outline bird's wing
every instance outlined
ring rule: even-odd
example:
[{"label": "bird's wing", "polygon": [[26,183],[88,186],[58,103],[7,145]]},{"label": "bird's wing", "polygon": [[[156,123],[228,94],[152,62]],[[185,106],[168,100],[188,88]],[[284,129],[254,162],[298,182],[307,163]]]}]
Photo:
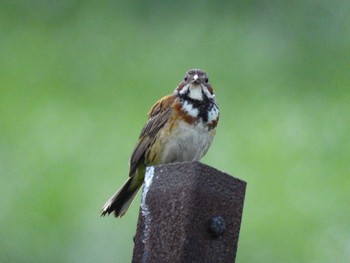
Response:
[{"label": "bird's wing", "polygon": [[171,106],[175,99],[175,95],[169,95],[164,97],[155,103],[151,109],[148,114],[148,118],[149,118],[147,122],[143,128],[139,137],[139,140],[132,154],[130,161],[130,169],[129,176],[132,176],[138,167],[140,163],[140,161],[144,162],[144,155],[146,151],[153,143],[156,138],[158,133],[167,121],[172,111],[172,107]]}]

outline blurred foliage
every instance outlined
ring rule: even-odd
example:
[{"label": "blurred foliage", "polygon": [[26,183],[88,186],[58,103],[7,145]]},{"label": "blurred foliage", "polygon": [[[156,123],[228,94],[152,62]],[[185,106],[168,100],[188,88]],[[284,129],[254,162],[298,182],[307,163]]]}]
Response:
[{"label": "blurred foliage", "polygon": [[126,178],[128,173],[128,160],[140,130],[146,119],[146,112],[157,99],[172,92],[188,68],[197,67],[205,69],[210,75],[221,109],[221,116],[216,138],[203,162],[246,180],[248,184],[237,262],[350,262],[350,215],[348,204],[350,197],[349,163],[350,149],[350,91],[350,1],[191,1],[73,1],[2,0],[0,4],[0,124],[1,241],[0,262],[130,262],[138,213],[138,199],[122,220],[98,217],[99,208]]}]

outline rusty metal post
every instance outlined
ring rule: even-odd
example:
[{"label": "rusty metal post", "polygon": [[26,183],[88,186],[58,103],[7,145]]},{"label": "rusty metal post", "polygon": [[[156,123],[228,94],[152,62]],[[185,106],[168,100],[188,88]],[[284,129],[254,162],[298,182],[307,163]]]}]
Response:
[{"label": "rusty metal post", "polygon": [[185,162],[151,167],[147,170],[143,191],[132,262],[136,263],[167,262],[175,263],[180,262],[234,262],[236,254],[243,207],[246,183],[208,166],[198,162]]}]

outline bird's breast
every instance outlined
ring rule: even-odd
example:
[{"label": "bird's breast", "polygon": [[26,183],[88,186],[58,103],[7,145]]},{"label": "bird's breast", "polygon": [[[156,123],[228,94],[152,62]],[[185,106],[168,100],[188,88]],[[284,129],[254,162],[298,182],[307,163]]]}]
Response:
[{"label": "bird's breast", "polygon": [[201,159],[207,151],[212,141],[215,134],[215,129],[209,130],[207,126],[201,121],[196,123],[189,123],[181,119],[173,120],[173,123],[169,122],[164,128],[160,135],[159,145],[160,153],[159,163],[165,163],[189,161],[197,161]]}]

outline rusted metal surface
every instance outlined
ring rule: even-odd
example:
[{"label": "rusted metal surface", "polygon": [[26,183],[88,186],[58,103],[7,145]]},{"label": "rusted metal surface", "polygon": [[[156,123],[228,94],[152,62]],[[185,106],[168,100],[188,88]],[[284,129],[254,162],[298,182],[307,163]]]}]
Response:
[{"label": "rusted metal surface", "polygon": [[132,262],[202,262],[234,262],[235,260],[242,215],[246,186],[245,182],[213,168],[198,162],[186,162],[157,166],[148,170],[143,191]]}]

